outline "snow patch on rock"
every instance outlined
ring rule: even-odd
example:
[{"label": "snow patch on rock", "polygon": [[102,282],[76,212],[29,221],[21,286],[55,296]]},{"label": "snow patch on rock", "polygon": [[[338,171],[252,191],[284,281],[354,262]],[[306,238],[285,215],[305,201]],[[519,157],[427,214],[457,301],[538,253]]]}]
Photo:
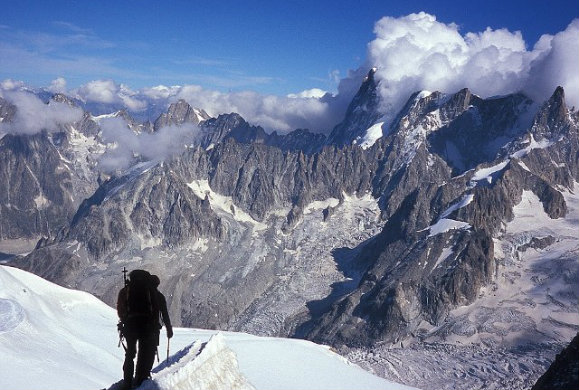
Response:
[{"label": "snow patch on rock", "polygon": [[513,153],[511,157],[520,159],[521,158],[528,154],[531,150],[536,149],[544,149],[554,144],[554,142],[547,139],[543,139],[538,141],[536,141],[532,133],[530,134],[530,139],[526,142],[530,145],[522,149]]},{"label": "snow patch on rock", "polygon": [[219,214],[224,214],[231,217],[238,222],[249,223],[257,230],[263,230],[267,228],[267,225],[254,219],[242,209],[235,205],[231,197],[226,196],[216,193],[210,188],[208,180],[204,179],[205,180],[195,180],[187,184],[189,188],[191,188],[197,197],[201,199],[207,198],[213,211]]},{"label": "snow patch on rock", "polygon": [[430,230],[429,237],[448,232],[448,231],[458,229],[464,229],[466,230],[471,228],[471,225],[465,222],[461,221],[454,220],[452,219],[442,218],[433,225],[428,228]]},{"label": "snow patch on rock", "polygon": [[370,127],[366,131],[364,135],[361,139],[360,146],[363,149],[367,149],[373,146],[377,140],[383,136],[383,132],[382,128],[384,124],[383,121],[375,124]]},{"label": "snow patch on rock", "polygon": [[478,182],[484,180],[486,180],[489,184],[492,183],[494,174],[501,171],[506,167],[510,160],[505,161],[490,167],[478,169],[475,173],[471,179],[471,182]]}]

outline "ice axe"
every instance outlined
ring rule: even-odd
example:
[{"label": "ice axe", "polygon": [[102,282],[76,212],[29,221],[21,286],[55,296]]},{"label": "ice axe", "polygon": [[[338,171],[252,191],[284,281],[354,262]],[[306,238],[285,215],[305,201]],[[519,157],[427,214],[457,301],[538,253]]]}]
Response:
[{"label": "ice axe", "polygon": [[167,353],[166,362],[168,362],[169,354],[170,338],[167,338]]}]

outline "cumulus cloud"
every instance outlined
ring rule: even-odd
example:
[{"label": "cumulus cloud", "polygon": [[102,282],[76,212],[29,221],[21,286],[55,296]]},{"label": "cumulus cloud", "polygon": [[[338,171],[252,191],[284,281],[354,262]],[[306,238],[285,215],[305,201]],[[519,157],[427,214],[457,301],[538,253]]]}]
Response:
[{"label": "cumulus cloud", "polygon": [[177,94],[181,88],[180,86],[173,86],[169,87],[162,85],[149,88],[144,88],[142,91],[143,95],[151,99],[157,100],[162,99],[167,99]]},{"label": "cumulus cloud", "polygon": [[84,85],[79,88],[78,93],[84,100],[89,101],[100,103],[114,103],[118,99],[117,95],[119,91],[117,85],[111,80],[94,80]]},{"label": "cumulus cloud", "polygon": [[99,168],[107,173],[127,168],[134,162],[134,158],[138,157],[147,160],[163,160],[169,157],[180,153],[199,136],[198,127],[192,124],[187,124],[180,126],[167,126],[153,133],[136,133],[130,129],[125,120],[119,117],[112,117],[101,120],[102,139],[108,145],[106,150],[99,160]]},{"label": "cumulus cloud", "polygon": [[83,113],[80,108],[70,106],[67,103],[51,101],[47,104],[31,93],[19,91],[4,91],[3,97],[16,107],[16,112],[14,117],[10,123],[0,123],[0,131],[5,133],[20,134],[33,134],[38,133],[44,130],[50,132],[59,131],[61,125],[78,121],[82,119]]},{"label": "cumulus cloud", "polygon": [[380,83],[380,92],[387,118],[391,120],[412,93],[421,90],[436,90],[444,92],[454,92],[465,87],[484,97],[523,91],[539,102],[548,98],[559,84],[565,88],[570,103],[576,105],[579,91],[579,73],[575,70],[579,59],[579,20],[574,20],[564,31],[553,36],[544,35],[531,51],[527,50],[521,32],[511,32],[505,29],[494,30],[489,28],[482,32],[461,34],[455,24],[447,24],[437,21],[435,16],[423,12],[398,18],[385,17],[376,22],[374,30],[376,37],[368,46],[368,66],[377,68],[376,76]]},{"label": "cumulus cloud", "polygon": [[148,104],[145,100],[139,99],[134,96],[138,94],[123,84],[118,85],[112,80],[94,80],[82,86],[76,90],[76,93],[79,98],[87,102],[122,105],[132,111],[140,111],[146,109]]},{"label": "cumulus cloud", "polygon": [[55,93],[66,93],[67,91],[66,87],[67,83],[65,79],[61,77],[59,77],[51,82],[51,84],[48,88],[49,91]]},{"label": "cumulus cloud", "polygon": [[579,107],[579,73],[577,70],[577,64],[579,64],[579,19],[575,19],[565,30],[553,36],[547,35],[543,35],[532,51],[535,56],[531,62],[530,67],[529,78],[525,89],[529,95],[537,99],[541,99],[551,93],[555,86],[560,85],[564,87],[566,95],[567,102],[575,107]]}]

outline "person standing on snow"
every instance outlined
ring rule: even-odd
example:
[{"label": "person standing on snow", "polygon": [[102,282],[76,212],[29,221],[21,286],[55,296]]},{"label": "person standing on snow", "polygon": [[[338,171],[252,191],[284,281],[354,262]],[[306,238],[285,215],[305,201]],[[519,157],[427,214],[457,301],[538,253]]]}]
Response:
[{"label": "person standing on snow", "polygon": [[[165,298],[156,288],[159,284],[157,276],[155,280],[149,272],[142,270],[134,270],[129,275],[129,280],[125,287],[119,291],[117,303],[117,310],[120,320],[119,328],[126,341],[125,352],[125,360],[123,366],[123,390],[140,386],[145,379],[149,378],[159,340],[160,320],[161,314],[167,327],[167,336],[172,338],[172,329],[168,315]],[[133,361],[137,357],[136,369]]]}]

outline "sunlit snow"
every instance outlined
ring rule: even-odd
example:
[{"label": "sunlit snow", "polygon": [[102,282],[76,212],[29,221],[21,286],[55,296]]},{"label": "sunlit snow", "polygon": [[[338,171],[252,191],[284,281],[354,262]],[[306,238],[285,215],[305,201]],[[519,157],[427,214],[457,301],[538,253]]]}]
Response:
[{"label": "sunlit snow", "polygon": [[492,183],[494,173],[502,171],[506,167],[510,160],[505,161],[490,167],[478,169],[475,173],[471,179],[471,181],[476,182],[486,180],[489,184]]},{"label": "sunlit snow", "polygon": [[430,237],[447,232],[451,230],[458,229],[470,229],[471,225],[465,222],[451,219],[442,218],[433,225],[429,227],[430,232],[429,233],[429,237]]},{"label": "sunlit snow", "polygon": [[239,222],[247,222],[252,224],[258,230],[262,230],[266,228],[266,225],[254,219],[243,210],[235,205],[232,198],[227,196],[221,195],[213,191],[210,187],[207,179],[203,180],[196,180],[187,184],[189,188],[191,188],[197,197],[203,199],[208,198],[211,208],[216,212],[222,214],[226,214],[232,217]]},{"label": "sunlit snow", "polygon": [[454,229],[470,229],[471,225],[465,222],[451,219],[447,218],[451,213],[457,210],[466,206],[472,202],[474,198],[474,194],[467,194],[456,203],[452,205],[446,210],[442,213],[440,219],[434,224],[423,230],[429,230],[429,237],[444,233]]},{"label": "sunlit snow", "polygon": [[444,218],[448,216],[453,212],[457,210],[466,206],[472,202],[474,198],[474,194],[467,194],[458,202],[449,207],[444,213],[443,211],[441,218]]},{"label": "sunlit snow", "polygon": [[[27,272],[6,266],[0,266],[0,353],[2,360],[0,367],[0,388],[13,390],[58,389],[81,389],[118,388],[122,370],[123,350],[118,345],[116,311],[89,294],[60,287]],[[350,363],[326,347],[302,340],[257,337],[249,334],[177,328],[170,344],[170,357],[166,357],[167,341],[163,338],[158,350],[162,361],[153,371],[152,379],[144,382],[139,389],[173,390],[198,389],[407,389],[411,388],[379,378]]]},{"label": "sunlit snow", "polygon": [[526,147],[512,154],[511,157],[520,159],[521,158],[528,154],[531,150],[536,149],[543,149],[548,147],[552,145],[554,142],[547,139],[543,139],[538,141],[535,140],[533,134],[530,134],[530,140],[528,141],[529,145]]},{"label": "sunlit snow", "polygon": [[365,133],[363,138],[361,139],[360,146],[363,149],[367,149],[374,145],[377,140],[383,136],[383,132],[382,127],[384,124],[384,122],[378,122],[367,129]]}]

